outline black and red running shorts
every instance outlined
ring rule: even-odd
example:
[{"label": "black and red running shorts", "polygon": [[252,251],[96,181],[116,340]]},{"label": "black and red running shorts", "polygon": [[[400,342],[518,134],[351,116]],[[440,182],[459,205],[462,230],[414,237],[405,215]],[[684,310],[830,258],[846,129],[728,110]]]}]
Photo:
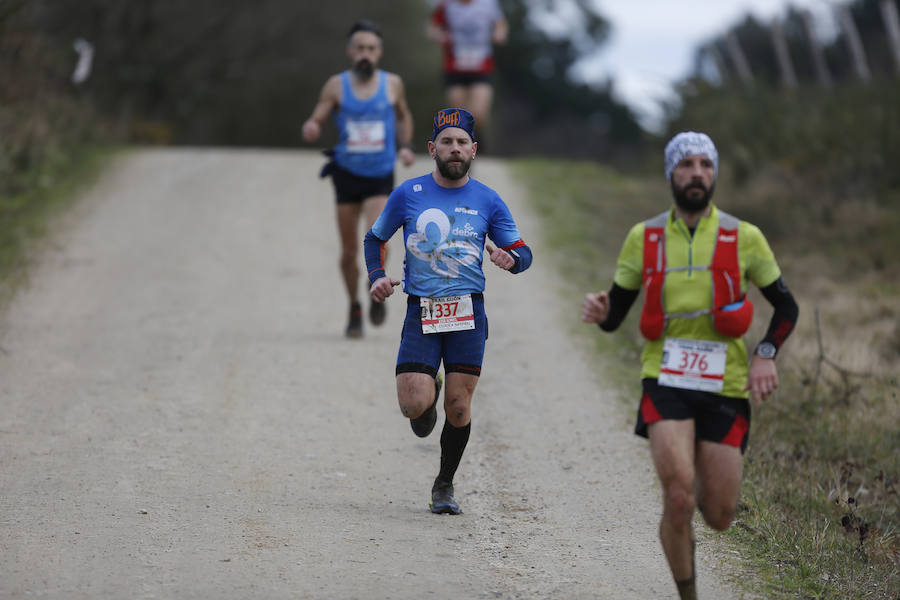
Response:
[{"label": "black and red running shorts", "polygon": [[748,440],[751,415],[749,401],[744,398],[727,397],[716,393],[662,386],[654,378],[644,378],[642,382],[643,392],[638,412],[635,433],[643,437],[648,437],[647,432],[648,425],[663,420],[694,420],[697,439],[739,447],[745,453]]}]

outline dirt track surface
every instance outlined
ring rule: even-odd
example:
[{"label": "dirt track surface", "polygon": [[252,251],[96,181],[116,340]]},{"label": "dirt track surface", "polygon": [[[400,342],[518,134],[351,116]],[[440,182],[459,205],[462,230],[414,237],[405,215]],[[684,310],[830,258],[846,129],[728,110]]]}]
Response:
[{"label": "dirt track surface", "polygon": [[[486,264],[490,335],[484,369],[473,403],[472,437],[455,481],[463,516],[431,515],[426,506],[438,463],[440,426],[425,441],[415,437],[397,408],[393,373],[405,295],[391,297],[387,323],[356,342],[342,338],[347,305],[336,267],[338,246],[330,184],[315,177],[322,161],[317,153],[186,149],[137,152],[121,157],[67,217],[32,272],[31,281],[0,318],[0,598],[457,598],[672,598],[676,596],[656,535],[660,501],[645,443],[631,434],[632,418],[602,381],[597,366],[566,333],[579,308],[560,306],[557,281],[537,223],[501,162],[478,159],[475,176],[502,193],[536,257],[533,269],[517,277]],[[703,598],[735,597],[718,579],[701,537],[698,560],[700,590]],[[399,233],[392,244],[389,273],[400,274]],[[398,169],[398,180],[428,171],[432,166],[422,160],[411,169]]]}]

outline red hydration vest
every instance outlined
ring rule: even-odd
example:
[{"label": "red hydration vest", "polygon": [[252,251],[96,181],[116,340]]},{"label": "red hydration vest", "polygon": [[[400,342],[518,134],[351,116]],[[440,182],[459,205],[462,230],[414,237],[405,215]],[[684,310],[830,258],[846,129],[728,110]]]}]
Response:
[{"label": "red hydration vest", "polygon": [[[719,223],[712,261],[709,266],[667,267],[665,252],[665,228],[670,215],[667,211],[645,222],[643,253],[643,277],[645,288],[645,300],[640,321],[640,330],[645,338],[652,341],[661,337],[670,318],[695,318],[711,313],[715,329],[723,335],[730,337],[741,337],[749,328],[753,315],[753,305],[740,288],[741,278],[738,255],[738,219],[722,211],[718,211]],[[686,313],[674,313],[666,314],[663,305],[663,289],[667,272],[689,269],[710,270],[713,287],[711,307]]]}]

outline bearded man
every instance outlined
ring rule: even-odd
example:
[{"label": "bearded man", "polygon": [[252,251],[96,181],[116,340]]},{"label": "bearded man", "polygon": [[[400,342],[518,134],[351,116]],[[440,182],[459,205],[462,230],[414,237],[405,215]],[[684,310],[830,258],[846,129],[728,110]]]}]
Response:
[{"label": "bearded man", "polygon": [[[703,133],[685,132],[675,135],[665,148],[665,171],[675,202],[670,209],[632,228],[621,250],[611,291],[587,294],[582,307],[582,320],[609,332],[619,327],[643,285],[646,296],[639,327],[647,341],[642,354],[642,391],[635,434],[649,438],[651,454],[663,491],[663,512],[659,530],[662,546],[681,598],[696,599],[692,518],[697,507],[708,525],[721,532],[729,527],[736,512],[742,472],[742,456],[747,446],[750,422],[750,398],[757,405],[771,395],[779,384],[774,358],[796,323],[799,308],[786,286],[769,245],[759,229],[720,210],[711,202],[718,173],[718,153],[711,139]],[[752,322],[753,306],[745,294],[750,281],[775,308],[767,330],[749,361],[742,337]]]},{"label": "bearded man", "polygon": [[[436,426],[438,398],[442,383],[438,370],[443,360],[446,382],[444,401],[445,422],[440,438],[441,451],[440,468],[432,487],[431,512],[457,514],[462,512],[454,496],[453,479],[470,436],[472,399],[480,374],[488,333],[484,296],[485,278],[482,268],[483,253],[486,247],[492,263],[511,273],[519,273],[531,266],[532,252],[523,240],[505,203],[494,190],[468,176],[477,151],[473,117],[466,109],[450,108],[439,111],[433,120],[433,134],[427,148],[436,165],[432,173],[405,181],[391,193],[385,208],[365,237],[364,246],[373,302],[382,303],[402,281],[386,276],[382,248],[401,226],[406,250],[403,281],[408,304],[395,371],[399,406],[416,436],[427,437]],[[488,237],[498,246],[485,245]]]},{"label": "bearded man", "polygon": [[[362,309],[358,296],[359,279],[358,254],[359,240],[358,225],[361,215],[369,228],[382,210],[394,186],[394,162],[398,157],[406,167],[410,166],[415,158],[412,150],[413,120],[406,100],[403,82],[398,75],[376,69],[382,54],[382,34],[376,25],[368,21],[358,21],[350,28],[346,51],[351,63],[351,69],[330,77],[325,84],[313,112],[302,128],[303,138],[309,143],[319,138],[324,122],[333,111],[340,138],[335,148],[326,153],[334,158],[323,168],[321,176],[331,176],[336,194],[338,230],[341,242],[340,269],[350,304],[348,321],[345,331],[346,337],[357,338],[362,336]],[[371,303],[369,309],[370,322],[374,325],[381,325],[387,317],[382,303]]]}]

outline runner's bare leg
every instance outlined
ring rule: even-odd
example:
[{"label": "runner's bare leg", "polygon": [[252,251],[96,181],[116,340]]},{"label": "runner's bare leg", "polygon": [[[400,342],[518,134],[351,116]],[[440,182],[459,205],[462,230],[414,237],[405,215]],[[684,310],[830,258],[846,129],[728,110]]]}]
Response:
[{"label": "runner's bare leg", "polygon": [[[388,197],[387,195],[380,195],[366,198],[362,204],[362,211],[366,225],[366,231],[369,231],[385,207]],[[386,251],[385,253],[385,261],[386,259]]]},{"label": "runner's bare leg", "polygon": [[446,374],[446,387],[444,403],[446,418],[455,428],[464,427],[471,422],[471,403],[479,377],[474,375],[456,372]]},{"label": "runner's bare leg", "polygon": [[464,109],[468,110],[468,90],[467,86],[459,85],[450,85],[446,90],[447,101],[450,107],[464,108]]},{"label": "runner's bare leg", "polygon": [[468,103],[470,112],[474,115],[476,126],[483,132],[486,132],[491,119],[491,108],[493,96],[493,87],[490,83],[480,82],[470,86],[468,92]]},{"label": "runner's bare leg", "polygon": [[398,402],[402,414],[407,418],[413,419],[421,416],[435,402],[435,380],[430,374],[416,372],[397,374],[396,378]]},{"label": "runner's bare leg", "polygon": [[[434,402],[434,378],[424,373],[401,373],[396,376],[398,400],[401,411],[406,418],[416,418],[422,415]],[[452,372],[446,375],[446,379],[444,407],[447,418],[454,427],[463,427],[471,421],[471,402],[479,377],[474,375]]]},{"label": "runner's bare leg", "polygon": [[348,296],[351,302],[358,301],[359,269],[357,262],[358,251],[360,244],[360,238],[358,234],[358,223],[361,212],[361,205],[353,203],[337,204],[337,220],[341,246],[340,263],[340,269]]},{"label": "runner's bare leg", "polygon": [[696,468],[696,490],[697,504],[707,524],[714,529],[721,531],[729,527],[735,515],[739,496],[742,473],[742,456],[739,448],[732,446],[705,441],[699,441],[697,445]]},{"label": "runner's bare leg", "polygon": [[664,420],[649,425],[648,430],[652,456],[663,491],[663,513],[660,525],[660,540],[675,581],[688,580],[694,576],[693,565],[694,536],[691,522],[695,508],[694,484],[695,430],[693,420]]}]

